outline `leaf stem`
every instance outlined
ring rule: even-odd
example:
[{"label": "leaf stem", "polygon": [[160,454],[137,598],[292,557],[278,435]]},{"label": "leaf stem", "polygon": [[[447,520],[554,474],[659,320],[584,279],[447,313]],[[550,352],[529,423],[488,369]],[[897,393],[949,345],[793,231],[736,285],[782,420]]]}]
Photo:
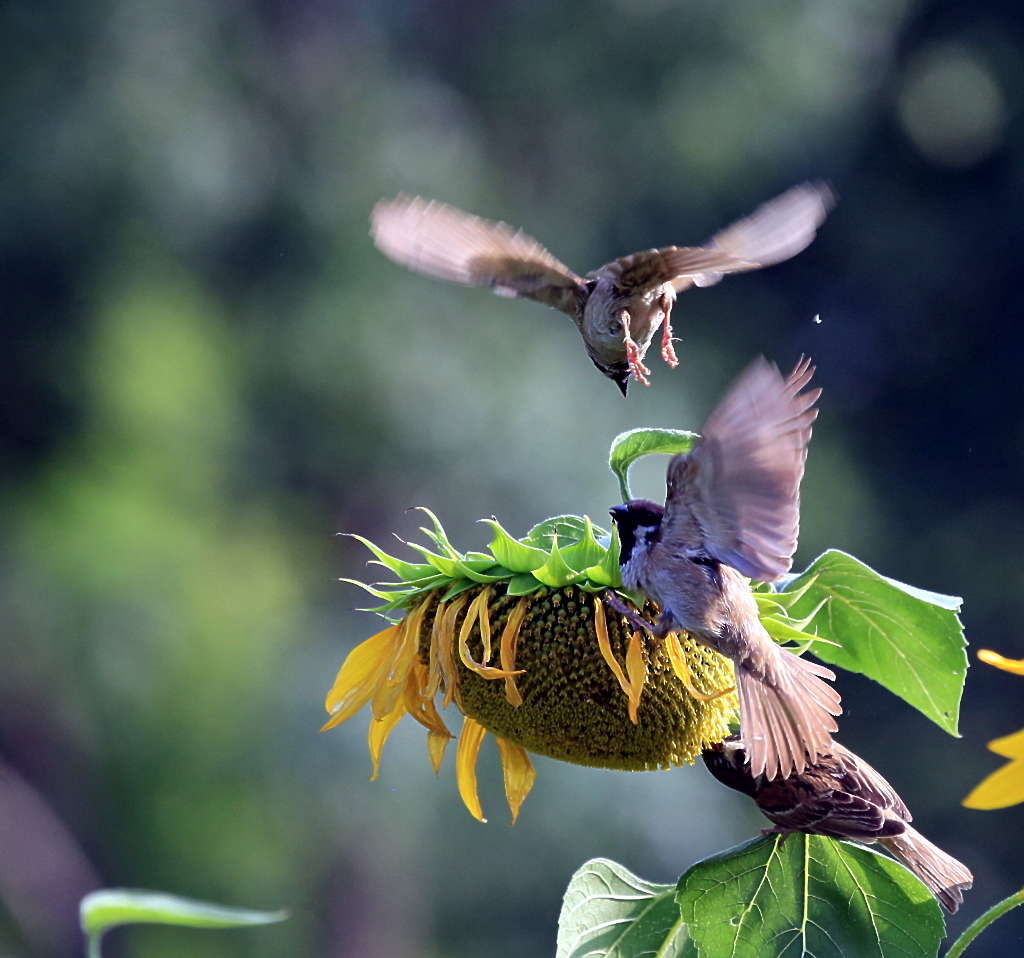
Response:
[{"label": "leaf stem", "polygon": [[101,940],[104,932],[101,931],[87,935],[87,958],[102,958],[101,951]]},{"label": "leaf stem", "polygon": [[990,925],[1012,909],[1024,903],[1024,887],[1017,892],[991,907],[972,923],[968,927],[958,938],[946,953],[945,958],[959,958],[978,935]]}]

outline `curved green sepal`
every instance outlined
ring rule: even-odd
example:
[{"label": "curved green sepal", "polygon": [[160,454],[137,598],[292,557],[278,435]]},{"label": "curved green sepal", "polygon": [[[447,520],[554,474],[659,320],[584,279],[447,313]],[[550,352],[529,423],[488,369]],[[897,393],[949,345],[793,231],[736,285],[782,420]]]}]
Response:
[{"label": "curved green sepal", "polygon": [[543,566],[548,559],[548,551],[527,545],[512,537],[494,518],[479,520],[484,524],[489,525],[494,533],[489,549],[499,564],[515,573],[524,573],[531,572]]}]

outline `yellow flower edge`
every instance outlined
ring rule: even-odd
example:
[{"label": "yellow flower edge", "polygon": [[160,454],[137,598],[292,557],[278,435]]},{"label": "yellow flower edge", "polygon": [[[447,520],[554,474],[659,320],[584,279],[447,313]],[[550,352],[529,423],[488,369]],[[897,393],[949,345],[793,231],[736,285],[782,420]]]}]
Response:
[{"label": "yellow flower edge", "polygon": [[[480,585],[446,600],[440,588],[420,597],[404,618],[358,645],[345,660],[324,703],[330,717],[323,730],[341,725],[369,703],[372,713],[368,742],[375,779],[383,746],[394,727],[408,712],[428,730],[428,754],[436,772],[452,735],[438,709],[454,705],[464,716],[455,759],[458,791],[471,815],[485,822],[476,787],[476,760],[488,732],[497,740],[513,823],[535,779],[529,752],[583,765],[630,770],[649,770],[693,763],[702,750],[727,736],[737,709],[732,663],[685,635],[670,635],[664,642],[634,631],[627,620],[607,609],[598,594],[573,586],[537,590],[525,596],[508,595],[501,586]],[[642,613],[653,621],[657,610],[649,605]]]},{"label": "yellow flower edge", "polygon": [[[978,810],[997,810],[1024,802],[1024,729],[1015,733],[992,740],[987,747],[991,752],[1011,760],[1003,766],[983,779],[961,803],[966,807]],[[1024,675],[1024,660],[1009,659],[991,650],[982,649],[977,652],[978,659],[986,664],[1017,675]]]}]

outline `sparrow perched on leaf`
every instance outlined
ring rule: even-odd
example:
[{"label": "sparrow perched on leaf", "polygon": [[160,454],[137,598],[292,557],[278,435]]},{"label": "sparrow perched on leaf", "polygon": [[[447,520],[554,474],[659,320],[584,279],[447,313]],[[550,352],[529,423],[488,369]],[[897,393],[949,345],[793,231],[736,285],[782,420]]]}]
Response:
[{"label": "sparrow perched on leaf", "polygon": [[766,817],[776,826],[772,831],[783,833],[801,832],[869,843],[877,842],[919,877],[950,914],[956,912],[963,899],[963,891],[972,887],[974,877],[968,868],[930,842],[910,825],[912,816],[904,802],[879,772],[837,742],[801,772],[770,783],[752,773],[742,741],[735,736],[703,752],[704,762],[714,777],[724,784],[753,798]]},{"label": "sparrow perched on leaf", "polygon": [[733,660],[736,670],[742,738],[749,746],[753,774],[773,779],[801,771],[819,754],[827,751],[841,710],[839,694],[823,680],[835,680],[834,672],[777,646],[763,626],[747,580],[776,581],[790,569],[799,531],[799,487],[821,389],[802,392],[815,370],[803,357],[787,378],[762,357],[747,367],[706,421],[700,438],[688,453],[676,455],[668,464],[665,507],[648,500],[632,500],[610,510],[619,532],[621,577],[625,589],[641,592],[663,610],[653,627],[609,592],[608,604],[657,638],[681,630]]},{"label": "sparrow perched on leaf", "polygon": [[671,308],[677,294],[691,286],[713,286],[727,273],[753,270],[791,258],[810,244],[833,203],[832,192],[822,183],[808,183],[792,188],[709,239],[702,247],[667,247],[637,252],[612,261],[580,278],[531,237],[503,223],[492,222],[438,202],[402,196],[379,202],[373,210],[371,235],[379,249],[396,262],[418,272],[461,284],[492,287],[499,295],[530,298],[568,314],[576,324],[592,362],[626,394],[629,376],[648,386],[650,370],[642,362],[658,330],[662,328],[661,355],[671,368],[679,364],[672,345]]}]

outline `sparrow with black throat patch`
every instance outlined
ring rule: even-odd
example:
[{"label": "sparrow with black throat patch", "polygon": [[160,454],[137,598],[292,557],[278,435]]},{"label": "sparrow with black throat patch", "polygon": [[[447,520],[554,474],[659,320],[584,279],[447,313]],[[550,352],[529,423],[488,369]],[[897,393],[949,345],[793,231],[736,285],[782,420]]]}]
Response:
[{"label": "sparrow with black throat patch", "polygon": [[912,814],[888,781],[874,768],[837,742],[802,772],[771,782],[752,774],[742,741],[734,736],[702,753],[706,766],[718,781],[751,797],[776,828],[767,831],[785,834],[796,832],[879,844],[916,875],[949,913],[955,913],[963,900],[963,891],[972,887],[973,875],[966,866],[934,845],[910,825]]},{"label": "sparrow with black throat patch", "polygon": [[568,314],[577,326],[589,357],[600,371],[615,382],[624,396],[630,377],[648,386],[650,370],[642,362],[658,330],[662,329],[661,356],[671,368],[679,364],[672,344],[671,309],[677,294],[691,286],[703,287],[718,283],[724,274],[759,269],[788,259],[808,247],[833,204],[833,193],[822,183],[805,183],[789,190],[755,210],[752,214],[711,237],[702,247],[668,247],[641,251],[616,259],[582,277],[573,272],[533,238],[503,223],[489,221],[439,202],[404,196],[377,203],[371,217],[371,234],[378,248],[394,261],[422,274],[466,285],[490,287],[499,295],[529,298]]},{"label": "sparrow with black throat patch", "polygon": [[841,710],[839,694],[824,680],[835,680],[834,672],[777,646],[763,626],[747,580],[776,581],[789,572],[797,542],[799,519],[799,488],[821,389],[804,390],[815,370],[803,357],[787,378],[762,357],[747,367],[706,421],[700,437],[688,453],[676,455],[668,462],[666,505],[636,499],[610,509],[619,532],[621,579],[626,589],[644,594],[661,608],[660,618],[653,625],[628,608],[613,591],[606,594],[609,605],[657,638],[680,630],[731,659],[735,666],[742,739],[748,743],[753,772],[770,780],[801,771],[829,746]]}]

